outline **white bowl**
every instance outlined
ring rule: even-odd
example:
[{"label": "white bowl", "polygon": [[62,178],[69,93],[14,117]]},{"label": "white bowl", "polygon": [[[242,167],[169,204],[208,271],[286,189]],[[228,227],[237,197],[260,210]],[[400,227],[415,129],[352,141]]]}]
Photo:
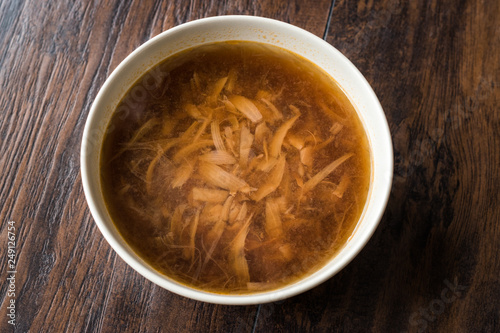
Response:
[{"label": "white bowl", "polygon": [[[162,33],[142,45],[131,54],[119,65],[105,82],[94,101],[87,120],[83,136],[81,151],[81,170],[84,192],[93,217],[105,238],[122,259],[143,276],[156,284],[177,294],[194,299],[211,303],[241,305],[271,302],[290,297],[310,289],[332,277],[351,261],[362,249],[375,231],[385,209],[391,188],[393,169],[393,157],[391,137],[386,119],[379,101],[368,83],[354,65],[337,50],[325,41],[306,31],[283,22],[259,17],[241,16],[223,16],[203,19],[183,24]],[[371,149],[372,176],[366,205],[354,233],[344,247],[321,269],[293,284],[271,291],[247,295],[224,295],[201,291],[181,284],[159,273],[137,255],[124,240],[111,220],[104,203],[99,177],[99,161],[102,142],[107,126],[118,103],[134,82],[148,70],[169,56],[185,49],[202,44],[229,40],[255,41],[275,45],[301,55],[316,64],[332,76],[341,86],[355,107],[366,131]]]}]

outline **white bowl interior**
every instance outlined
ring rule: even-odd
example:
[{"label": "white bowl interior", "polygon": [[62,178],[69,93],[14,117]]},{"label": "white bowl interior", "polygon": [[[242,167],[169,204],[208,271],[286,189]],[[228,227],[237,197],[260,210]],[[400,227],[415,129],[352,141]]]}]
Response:
[{"label": "white bowl interior", "polygon": [[[122,259],[142,275],[158,285],[178,294],[194,299],[213,303],[238,305],[265,303],[287,298],[307,290],[323,282],[339,271],[352,260],[368,241],[375,230],[384,211],[391,188],[393,169],[393,158],[391,137],[385,116],[378,100],[370,86],[353,64],[332,46],[310,33],[289,24],[265,18],[244,16],[220,16],[194,21],[169,30],[155,37],[137,49],[120,64],[107,80],[99,92],[90,111],[84,132],[81,150],[81,167],[84,190],[93,217],[105,238]],[[148,70],[169,56],[197,45],[228,40],[255,41],[274,45],[287,49],[308,59],[322,68],[338,82],[354,105],[365,128],[371,149],[372,177],[366,205],[356,229],[347,244],[326,266],[298,282],[274,291],[248,295],[223,295],[205,292],[184,286],[159,273],[140,258],[123,239],[114,225],[105,207],[99,179],[99,156],[103,138],[112,114],[118,103],[131,86],[135,82]]]}]

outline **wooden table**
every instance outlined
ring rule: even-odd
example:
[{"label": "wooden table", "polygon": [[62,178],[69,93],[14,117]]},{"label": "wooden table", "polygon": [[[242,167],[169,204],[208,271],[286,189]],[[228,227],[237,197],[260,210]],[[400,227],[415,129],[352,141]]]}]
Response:
[{"label": "wooden table", "polygon": [[[0,332],[14,331],[8,320],[10,300],[15,299],[16,332],[226,332],[425,332],[500,332],[500,172],[500,88],[500,1],[457,1],[342,0],[174,1],[133,0],[85,1],[38,1],[2,0],[0,6],[0,264],[1,279]],[[245,307],[211,305],[177,296],[149,282],[126,265],[106,243],[91,216],[84,197],[80,175],[79,152],[83,129],[92,101],[110,72],[134,49],[162,31],[193,19],[223,14],[244,14],[270,17],[297,25],[327,40],[351,60],[371,83],[385,110],[394,140],[395,167],[393,188],[386,213],[371,241],[351,264],[333,278],[309,292],[281,302]],[[16,281],[8,280],[8,227],[15,226]],[[15,284],[15,298],[9,293]]]}]

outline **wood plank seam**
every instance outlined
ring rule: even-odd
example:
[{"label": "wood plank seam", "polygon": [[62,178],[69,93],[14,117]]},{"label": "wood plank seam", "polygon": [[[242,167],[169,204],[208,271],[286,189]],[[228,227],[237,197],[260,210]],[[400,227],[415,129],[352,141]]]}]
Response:
[{"label": "wood plank seam", "polygon": [[331,19],[333,12],[333,10],[335,6],[335,1],[337,0],[332,0],[329,10],[329,12],[326,25],[322,39],[326,41],[327,35],[328,37],[328,32],[330,28]]}]

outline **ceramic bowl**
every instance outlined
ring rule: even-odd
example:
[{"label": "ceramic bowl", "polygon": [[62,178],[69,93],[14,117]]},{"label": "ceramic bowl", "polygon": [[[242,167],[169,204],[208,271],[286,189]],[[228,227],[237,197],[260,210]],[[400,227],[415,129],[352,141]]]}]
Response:
[{"label": "ceramic bowl", "polygon": [[[81,149],[81,172],[84,191],[92,215],[104,237],[121,258],[140,274],[156,284],[177,294],[197,300],[214,303],[239,305],[264,303],[281,300],[303,292],[314,287],[335,275],[357,255],[369,240],[379,223],[385,209],[390,192],[393,172],[393,155],[391,138],[388,125],[382,108],[370,85],[352,63],[331,45],[307,31],[286,23],[266,18],[245,16],[221,16],[203,19],[186,23],[159,34],[138,48],[131,54],[113,71],[100,90],[91,108],[84,131]],[[159,273],[137,255],[124,240],[110,218],[105,205],[99,178],[99,161],[102,142],[107,127],[118,103],[133,84],[148,70],[166,58],[181,51],[198,45],[229,40],[253,41],[275,45],[293,52],[309,60],[319,66],[338,82],[355,107],[366,131],[370,147],[372,172],[368,198],[360,219],[352,235],[346,244],[324,267],[294,283],[272,291],[241,295],[224,295],[207,292],[188,287]]]}]

